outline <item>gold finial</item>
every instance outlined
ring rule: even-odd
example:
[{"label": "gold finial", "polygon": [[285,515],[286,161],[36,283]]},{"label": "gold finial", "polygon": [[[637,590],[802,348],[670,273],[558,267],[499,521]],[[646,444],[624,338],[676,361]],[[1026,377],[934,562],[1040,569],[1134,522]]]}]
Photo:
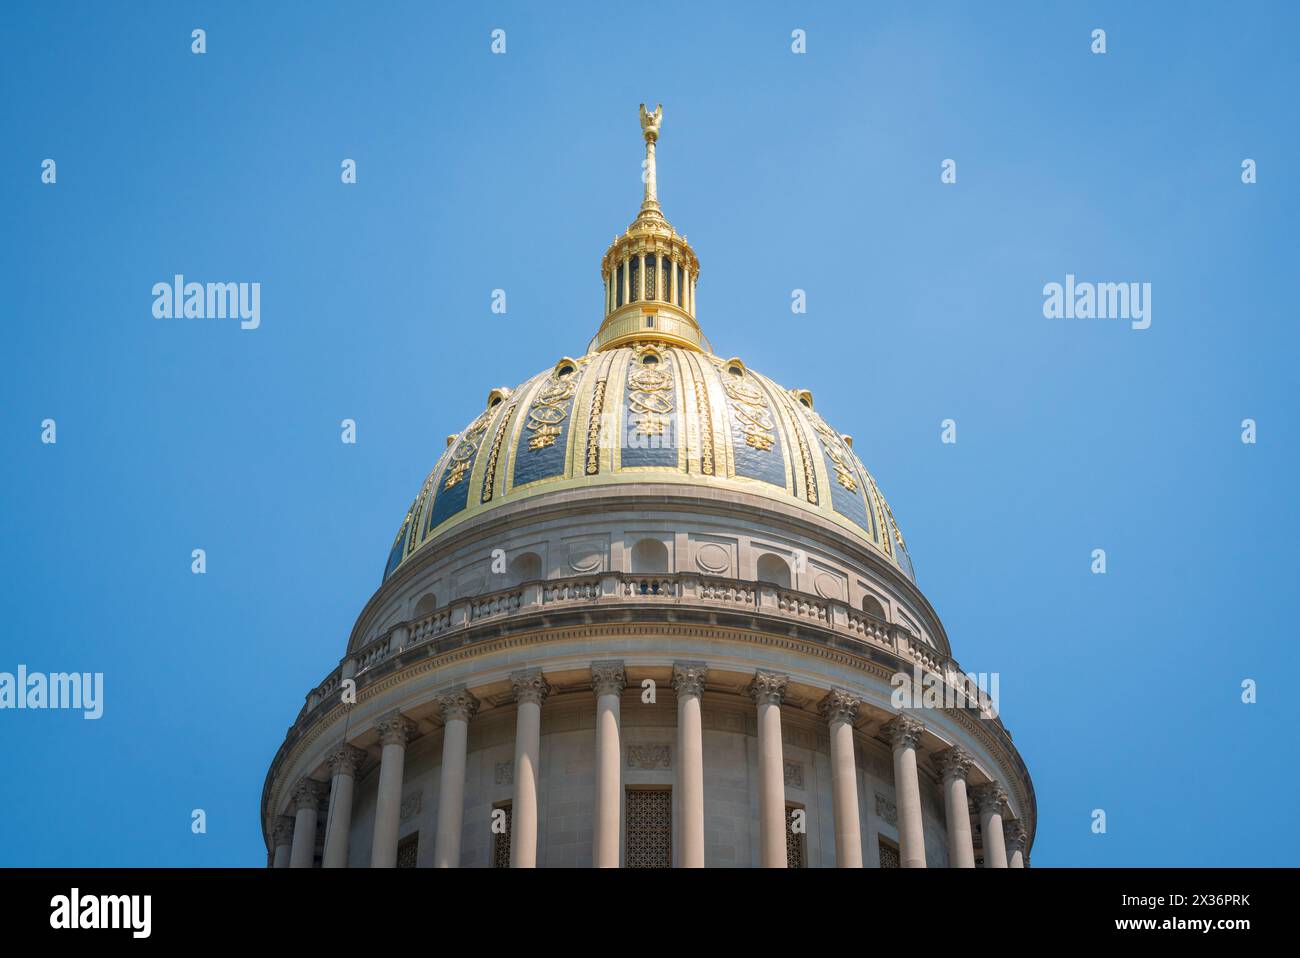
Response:
[{"label": "gold finial", "polygon": [[643,207],[657,208],[657,185],[655,151],[655,146],[659,133],[663,112],[661,104],[657,105],[653,112],[648,112],[643,102],[639,107],[640,123],[646,145],[646,158],[643,165],[643,179],[645,186]]},{"label": "gold finial", "polygon": [[658,105],[653,112],[648,113],[643,102],[639,108],[641,128],[646,141],[652,143],[657,139],[662,119],[662,104]]}]

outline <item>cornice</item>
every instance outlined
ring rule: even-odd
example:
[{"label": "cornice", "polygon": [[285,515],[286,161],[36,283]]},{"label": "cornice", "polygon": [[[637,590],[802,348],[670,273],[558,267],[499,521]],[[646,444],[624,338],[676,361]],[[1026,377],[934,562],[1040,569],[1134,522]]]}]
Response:
[{"label": "cornice", "polygon": [[[544,650],[547,645],[568,641],[644,638],[648,632],[666,639],[689,639],[746,646],[761,645],[787,652],[805,655],[856,670],[885,685],[906,664],[896,654],[872,647],[853,649],[813,638],[816,628],[787,623],[785,635],[716,621],[737,614],[718,612],[708,624],[689,624],[671,621],[591,621],[569,626],[549,626],[543,621],[535,628],[502,637],[499,622],[468,630],[484,633],[478,641],[457,632],[456,647],[437,651],[437,640],[395,657],[392,671],[358,688],[355,706],[339,704],[310,718],[309,724],[295,737],[292,728],[270,767],[263,790],[262,815],[265,834],[270,809],[279,806],[284,782],[273,789],[280,768],[290,768],[336,726],[350,710],[381,698],[392,690],[448,666],[497,654],[533,647]],[[1004,773],[1028,824],[1030,848],[1036,827],[1036,802],[1027,768],[1005,732],[996,736],[985,720],[977,719],[958,709],[928,710],[958,728],[982,747]],[[587,620],[595,609],[626,614],[626,606],[614,605],[582,609]],[[430,692],[432,702],[441,692]],[[538,616],[541,620],[560,616]]]}]

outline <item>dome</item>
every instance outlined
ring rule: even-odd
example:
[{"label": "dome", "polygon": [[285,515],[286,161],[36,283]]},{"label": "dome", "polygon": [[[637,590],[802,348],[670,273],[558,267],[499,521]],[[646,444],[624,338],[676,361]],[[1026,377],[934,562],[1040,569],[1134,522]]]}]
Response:
[{"label": "dome", "polygon": [[809,391],[787,389],[746,366],[741,358],[723,359],[705,350],[647,337],[624,345],[602,348],[575,359],[565,357],[519,386],[491,390],[484,410],[449,442],[403,519],[384,570],[385,579],[418,550],[473,517],[501,505],[564,490],[652,481],[680,488],[685,496],[699,489],[732,489],[781,501],[845,528],[912,579],[913,571],[903,537],[876,482],[853,451],[851,438],[832,427],[820,414]]},{"label": "dome", "polygon": [[958,665],[939,617],[916,583],[902,534],[875,481],[805,388],[786,388],[711,346],[696,318],[699,259],[659,210],[654,153],[662,112],[641,107],[646,189],[639,213],[600,259],[604,319],[580,356],[559,356],[522,384],[488,390],[481,411],[446,443],[401,523],[379,586],[355,620],[343,657],[309,693],[267,772],[261,818],[271,867],[769,867],[1025,867],[1037,814],[1032,782],[1000,716],[996,688]]},{"label": "dome", "polygon": [[729,489],[784,501],[850,531],[914,581],[912,564],[888,503],[853,451],[851,438],[831,427],[816,409],[811,391],[786,389],[747,367],[741,358],[720,359],[700,330],[695,314],[699,261],[688,241],[667,222],[657,200],[656,146],[663,108],[648,113],[642,104],[639,117],[646,146],[643,204],[631,225],[613,241],[600,262],[605,318],[582,358],[563,357],[520,386],[490,390],[484,410],[448,443],[401,523],[384,569],[384,580],[415,553],[460,524],[502,504],[573,489],[654,481],[684,493]]}]

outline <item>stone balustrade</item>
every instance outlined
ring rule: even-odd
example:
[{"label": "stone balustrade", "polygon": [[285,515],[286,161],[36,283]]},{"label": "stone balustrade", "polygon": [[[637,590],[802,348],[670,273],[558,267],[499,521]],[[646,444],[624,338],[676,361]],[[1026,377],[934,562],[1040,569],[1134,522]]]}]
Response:
[{"label": "stone balustrade", "polygon": [[670,574],[609,573],[525,583],[476,597],[460,599],[408,623],[400,623],[354,652],[309,695],[298,719],[299,724],[339,690],[341,678],[354,678],[361,687],[378,667],[401,653],[426,645],[444,635],[485,622],[500,622],[514,617],[581,605],[647,604],[747,612],[755,615],[790,620],[891,652],[904,663],[938,675],[971,704],[978,702],[978,690],[957,663],[907,630],[863,612],[845,602],[761,583],[688,573]]}]

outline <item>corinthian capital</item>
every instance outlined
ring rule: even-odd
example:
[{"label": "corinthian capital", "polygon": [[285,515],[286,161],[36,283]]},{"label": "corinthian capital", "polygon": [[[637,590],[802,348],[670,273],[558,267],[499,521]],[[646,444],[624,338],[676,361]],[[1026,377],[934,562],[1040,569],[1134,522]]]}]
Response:
[{"label": "corinthian capital", "polygon": [[381,745],[398,745],[405,746],[416,730],[415,724],[404,716],[398,711],[393,711],[380,718],[375,727],[379,734]]},{"label": "corinthian capital", "polygon": [[479,705],[479,700],[463,686],[458,686],[441,693],[438,697],[438,702],[444,723],[454,720],[462,721],[467,723],[477,712]]},{"label": "corinthian capital", "polygon": [[749,693],[755,702],[760,705],[766,704],[779,705],[783,702],[788,684],[788,676],[759,670],[756,673],[748,688]]},{"label": "corinthian capital", "polygon": [[308,778],[303,778],[296,783],[291,793],[291,798],[295,812],[305,808],[318,808],[327,791],[326,783]]},{"label": "corinthian capital", "polygon": [[918,747],[921,736],[925,730],[925,726],[919,721],[904,714],[899,714],[882,728],[888,736],[894,748],[909,748],[914,749]]},{"label": "corinthian capital", "polygon": [[945,781],[956,778],[966,781],[969,771],[974,766],[974,759],[968,752],[959,746],[954,746],[937,753],[934,757],[942,776]]},{"label": "corinthian capital", "polygon": [[1027,834],[1023,823],[1017,819],[1012,819],[1004,822],[1003,828],[1004,832],[1004,838],[1008,854],[1017,851],[1024,851],[1027,838]]},{"label": "corinthian capital", "polygon": [[839,689],[833,689],[819,702],[819,710],[828,723],[832,724],[838,721],[845,721],[851,724],[856,721],[861,703],[861,698],[845,690]]},{"label": "corinthian capital", "polygon": [[272,841],[273,847],[291,844],[294,825],[294,818],[287,815],[282,815],[277,817],[272,829]]},{"label": "corinthian capital", "polygon": [[707,678],[708,669],[704,664],[689,662],[676,662],[673,667],[672,686],[679,696],[694,696],[698,697],[702,695]]},{"label": "corinthian capital", "polygon": [[366,758],[366,751],[347,744],[342,744],[326,756],[331,770],[331,775],[339,775],[354,776],[356,771]]},{"label": "corinthian capital", "polygon": [[620,695],[626,684],[626,677],[623,662],[602,662],[592,664],[591,669],[593,689],[597,697],[608,695]]},{"label": "corinthian capital", "polygon": [[550,688],[540,669],[535,669],[513,673],[511,677],[514,698],[517,704],[536,704],[540,706],[549,694]]},{"label": "corinthian capital", "polygon": [[977,809],[981,814],[988,813],[995,813],[1000,814],[1008,798],[1007,792],[997,782],[989,782],[974,787],[971,791],[971,798]]}]

